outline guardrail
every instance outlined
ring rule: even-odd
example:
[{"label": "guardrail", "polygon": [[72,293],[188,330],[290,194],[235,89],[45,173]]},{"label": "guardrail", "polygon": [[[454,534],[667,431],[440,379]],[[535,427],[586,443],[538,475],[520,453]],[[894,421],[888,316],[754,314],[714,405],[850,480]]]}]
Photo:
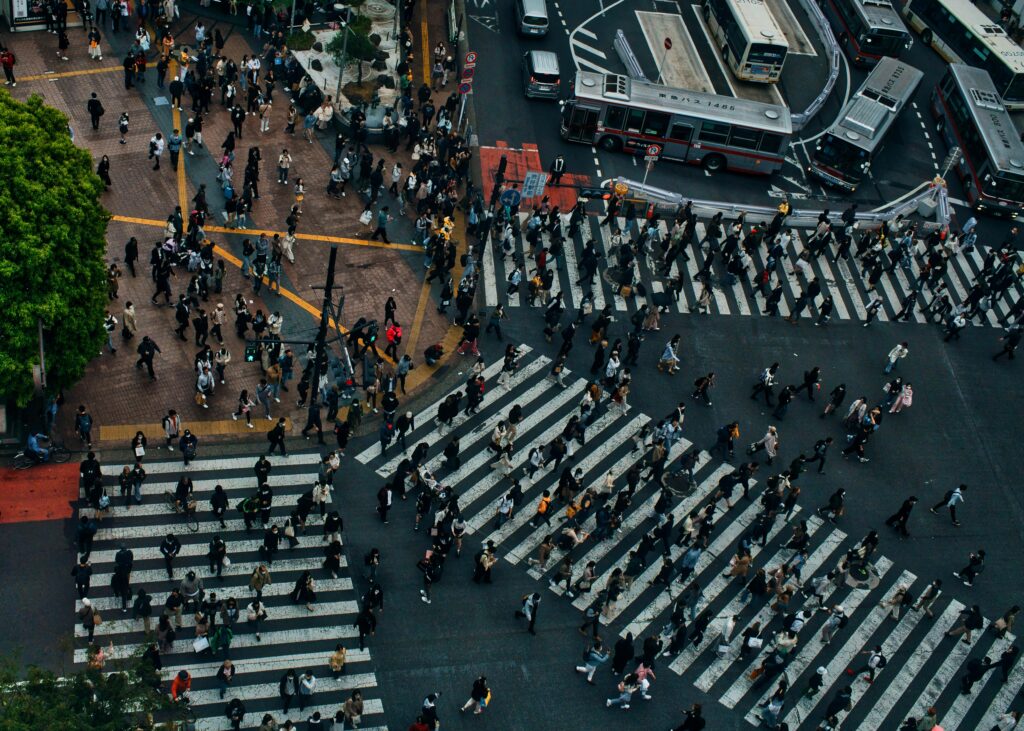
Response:
[{"label": "guardrail", "polygon": [[613,46],[624,66],[625,66],[630,77],[634,80],[645,83],[650,83],[643,71],[637,58],[631,48],[622,30],[618,29],[613,40]]},{"label": "guardrail", "polygon": [[[768,221],[779,211],[777,207],[758,205],[749,205],[727,202],[693,198],[635,181],[617,177],[614,183],[625,185],[629,190],[629,194],[676,210],[689,202],[695,213],[709,217],[721,211],[731,218],[744,213],[750,218]],[[900,214],[905,216],[919,212],[922,202],[935,209],[936,221],[923,221],[925,230],[948,226],[951,216],[946,187],[927,182],[921,184],[912,194],[871,211],[857,213],[856,220],[873,227]],[[792,209],[787,219],[788,226],[812,226],[817,224],[818,218],[823,209]]]},{"label": "guardrail", "polygon": [[820,111],[834,88],[839,75],[840,57],[841,50],[836,40],[831,27],[820,8],[814,0],[801,0],[802,4],[817,28],[818,34],[829,55],[830,61],[830,72],[825,85],[819,94],[805,110],[791,115],[794,130],[799,131]]}]

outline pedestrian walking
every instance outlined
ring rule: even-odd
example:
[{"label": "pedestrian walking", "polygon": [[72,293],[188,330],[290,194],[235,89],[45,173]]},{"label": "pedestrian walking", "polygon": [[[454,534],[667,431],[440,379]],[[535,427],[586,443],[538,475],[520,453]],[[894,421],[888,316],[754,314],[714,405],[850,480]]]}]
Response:
[{"label": "pedestrian walking", "polygon": [[515,611],[516,618],[523,618],[527,619],[528,623],[527,631],[532,635],[536,635],[535,627],[538,610],[541,599],[541,595],[537,592],[523,596],[521,609]]},{"label": "pedestrian walking", "polygon": [[960,612],[957,625],[944,634],[948,637],[954,637],[963,634],[962,643],[970,645],[972,638],[973,631],[979,631],[985,626],[985,620],[978,605],[974,605],[969,608],[965,608]]},{"label": "pedestrian walking", "polygon": [[909,537],[909,532],[907,528],[907,524],[911,513],[918,500],[915,496],[912,495],[903,501],[898,511],[885,520],[885,524],[898,531],[903,538]]},{"label": "pedestrian walking", "polygon": [[475,715],[479,715],[483,713],[490,701],[491,696],[491,692],[487,684],[487,678],[481,674],[474,682],[471,691],[469,700],[460,708],[460,714],[472,708]]},{"label": "pedestrian walking", "polygon": [[972,587],[976,577],[984,570],[986,553],[984,549],[979,549],[975,552],[970,552],[967,565],[958,571],[953,572],[954,576],[961,579],[965,586]]},{"label": "pedestrian walking", "polygon": [[943,507],[948,508],[953,525],[957,527],[961,525],[957,517],[957,506],[963,503],[965,499],[964,494],[967,489],[967,484],[960,484],[957,488],[947,491],[943,498],[929,509],[933,514],[937,514],[939,509]]},{"label": "pedestrian walking", "polygon": [[902,342],[893,347],[888,354],[886,365],[884,369],[885,374],[891,373],[896,367],[900,360],[904,359],[909,353],[908,342]]},{"label": "pedestrian walking", "polygon": [[941,580],[937,579],[931,582],[912,607],[916,611],[924,611],[930,617],[934,617],[932,609],[935,602],[942,594],[941,588],[942,584]]}]

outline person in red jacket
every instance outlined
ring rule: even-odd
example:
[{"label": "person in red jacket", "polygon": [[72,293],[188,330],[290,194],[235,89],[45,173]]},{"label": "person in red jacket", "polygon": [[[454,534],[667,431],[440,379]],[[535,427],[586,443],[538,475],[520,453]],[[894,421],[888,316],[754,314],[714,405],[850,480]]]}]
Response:
[{"label": "person in red jacket", "polygon": [[386,338],[388,343],[385,349],[385,355],[389,355],[394,361],[398,361],[397,348],[402,339],[402,328],[399,322],[392,320],[386,331]]},{"label": "person in red jacket", "polygon": [[430,731],[430,727],[425,723],[423,716],[417,716],[416,721],[409,727],[408,731]]},{"label": "person in red jacket", "polygon": [[190,691],[192,679],[189,673],[185,670],[180,670],[172,682],[171,687],[171,696],[173,700],[178,700]]},{"label": "person in red jacket", "polygon": [[16,63],[16,59],[14,53],[5,48],[0,49],[0,66],[1,64],[6,78],[5,85],[17,86],[17,84],[13,69]]}]

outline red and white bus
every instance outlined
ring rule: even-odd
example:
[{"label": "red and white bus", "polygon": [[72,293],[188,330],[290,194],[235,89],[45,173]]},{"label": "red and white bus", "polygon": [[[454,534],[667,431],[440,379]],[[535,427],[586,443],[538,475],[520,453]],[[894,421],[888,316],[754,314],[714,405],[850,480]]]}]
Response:
[{"label": "red and white bus", "polygon": [[607,150],[641,154],[651,144],[660,146],[662,158],[701,166],[711,172],[726,170],[768,175],[781,169],[792,132],[791,116],[788,107],[652,84],[634,83],[628,76],[577,71],[573,89],[573,97],[563,104],[561,130],[562,139],[601,147]]},{"label": "red and white bus", "polygon": [[975,210],[999,216],[1016,218],[1024,212],[1024,145],[989,74],[982,69],[962,64],[950,64],[948,71],[933,93],[932,110],[941,134],[950,147],[960,147],[961,158],[955,169],[965,188],[967,200]]}]

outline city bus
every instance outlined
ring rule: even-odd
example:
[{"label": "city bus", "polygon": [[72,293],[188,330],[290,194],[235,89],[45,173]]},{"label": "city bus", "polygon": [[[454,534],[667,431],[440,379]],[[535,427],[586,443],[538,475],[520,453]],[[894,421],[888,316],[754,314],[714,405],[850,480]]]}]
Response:
[{"label": "city bus", "polygon": [[962,155],[955,169],[965,188],[967,200],[974,209],[996,215],[1017,218],[1024,210],[1024,145],[988,73],[981,69],[961,64],[951,64],[942,80],[933,91],[931,108],[941,135],[950,147],[958,147]]},{"label": "city bus", "polygon": [[704,15],[712,35],[721,51],[723,59],[738,79],[745,81],[771,83],[779,82],[788,49],[788,43],[770,10],[765,0],[703,0]]},{"label": "city bus", "polygon": [[609,151],[625,151],[641,156],[650,145],[658,145],[661,158],[702,166],[710,172],[727,170],[768,175],[781,169],[793,129],[789,110],[784,106],[769,104],[645,83],[634,83],[628,76],[576,71],[572,97],[562,107],[561,135],[564,140],[599,146]]},{"label": "city bus", "polygon": [[851,192],[855,190],[868,172],[873,157],[882,145],[889,129],[904,107],[909,104],[923,76],[922,72],[904,62],[885,56],[875,66],[862,85],[844,107],[837,122],[819,139],[810,160],[809,172],[828,185]]},{"label": "city bus", "polygon": [[893,7],[889,0],[823,0],[822,8],[836,35],[838,42],[855,66],[870,67],[886,56],[898,58],[903,50],[909,47],[912,41],[910,34],[897,11]]},{"label": "city bus", "polygon": [[948,63],[968,64],[986,70],[1006,107],[1013,110],[1024,109],[1024,50],[1007,35],[1005,31],[968,0],[908,0],[904,8],[904,13],[910,26],[921,34],[922,40],[933,47]]}]

